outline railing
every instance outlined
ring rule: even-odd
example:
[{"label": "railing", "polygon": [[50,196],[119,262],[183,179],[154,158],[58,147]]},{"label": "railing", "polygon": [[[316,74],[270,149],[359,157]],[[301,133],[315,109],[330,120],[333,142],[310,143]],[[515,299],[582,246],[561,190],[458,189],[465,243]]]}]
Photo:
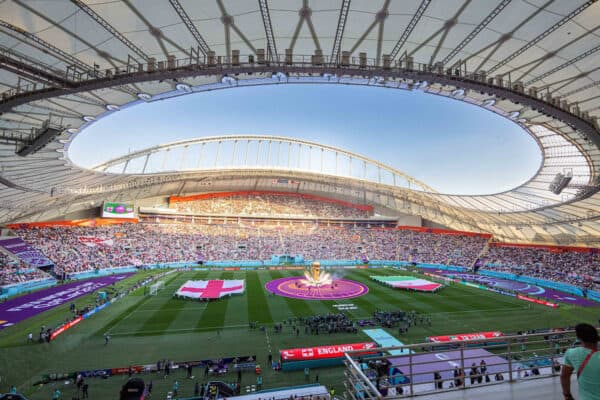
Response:
[{"label": "railing", "polygon": [[[314,68],[316,73],[321,69],[327,68],[331,69],[340,68],[347,70],[371,71],[376,70],[430,73],[479,83],[492,88],[503,88],[546,103],[586,121],[598,130],[598,122],[585,111],[580,110],[577,105],[569,104],[566,100],[553,97],[544,88],[528,87],[527,92],[522,81],[513,82],[509,74],[505,75],[487,76],[486,71],[467,71],[465,64],[455,64],[451,66],[445,66],[441,63],[429,64],[415,62],[412,57],[408,56],[392,61],[387,54],[380,58],[368,58],[364,52],[357,56],[350,56],[348,52],[342,52],[342,55],[334,58],[320,54],[307,55],[281,54],[271,58],[266,58],[263,49],[258,49],[256,54],[240,56],[238,52],[230,57],[211,54],[204,56],[198,53],[189,57],[180,59],[170,56],[165,60],[150,59],[145,63],[132,62],[132,57],[125,66],[104,69],[84,70],[75,66],[68,66],[64,74],[56,75],[56,80],[64,83],[65,88],[74,88],[87,83],[110,82],[118,78],[129,77],[132,81],[141,80],[149,80],[149,76],[163,72],[183,72],[191,76],[196,75],[199,70],[217,74],[225,72],[232,73],[237,69],[241,70],[255,67],[284,68]],[[9,89],[0,95],[0,101],[6,101],[14,97],[61,88],[55,83],[32,83]]]},{"label": "railing", "polygon": [[512,382],[556,376],[560,374],[560,365],[565,351],[577,342],[573,330],[549,330],[543,332],[486,339],[467,340],[444,343],[426,343],[379,349],[383,354],[400,350],[412,353],[402,356],[385,355],[378,357],[362,360],[359,352],[350,352],[345,354],[345,386],[347,399],[373,399],[394,398],[468,389],[488,385],[495,385]]}]

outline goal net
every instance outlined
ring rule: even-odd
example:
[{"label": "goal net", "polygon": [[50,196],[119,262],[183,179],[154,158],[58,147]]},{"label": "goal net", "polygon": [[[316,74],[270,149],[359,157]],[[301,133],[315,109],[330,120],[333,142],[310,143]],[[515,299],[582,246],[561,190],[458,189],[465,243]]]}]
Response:
[{"label": "goal net", "polygon": [[158,281],[150,286],[149,293],[149,295],[156,295],[160,289],[164,288],[164,281]]}]

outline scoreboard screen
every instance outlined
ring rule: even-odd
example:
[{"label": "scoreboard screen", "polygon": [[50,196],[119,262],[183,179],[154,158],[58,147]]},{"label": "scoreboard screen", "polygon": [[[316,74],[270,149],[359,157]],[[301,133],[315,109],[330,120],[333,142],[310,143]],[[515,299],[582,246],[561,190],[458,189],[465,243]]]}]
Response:
[{"label": "scoreboard screen", "polygon": [[122,203],[106,202],[103,204],[102,215],[103,218],[135,218],[135,209],[133,204],[129,203]]}]

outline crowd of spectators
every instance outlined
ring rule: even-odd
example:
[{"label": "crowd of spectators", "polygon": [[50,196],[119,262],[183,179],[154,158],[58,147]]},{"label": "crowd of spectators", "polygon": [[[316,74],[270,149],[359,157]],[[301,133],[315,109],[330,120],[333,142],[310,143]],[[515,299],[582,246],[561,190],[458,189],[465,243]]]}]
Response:
[{"label": "crowd of spectators", "polygon": [[30,267],[21,261],[6,254],[0,251],[0,286],[10,285],[52,278],[50,275],[34,267]]},{"label": "crowd of spectators", "polygon": [[559,282],[569,283],[576,286],[594,290],[600,290],[600,254],[588,252],[566,251],[558,251],[553,249],[491,246],[486,255],[485,269],[510,273]]},{"label": "crowd of spectators", "polygon": [[[332,223],[317,223],[297,220],[262,222],[239,219],[226,224],[210,224],[206,222],[161,221],[154,218],[145,218],[140,223],[91,227],[50,227],[17,229],[16,233],[52,260],[57,274],[69,274],[113,267],[183,261],[187,262],[212,261],[270,260],[273,255],[301,255],[307,260],[392,260],[471,267],[477,259],[483,257],[486,269],[498,270],[563,282],[598,290],[600,274],[600,255],[573,251],[558,252],[545,249],[490,246],[486,255],[481,255],[487,244],[486,237],[423,232],[404,229],[391,229]],[[15,274],[16,265],[4,256],[0,273],[3,284],[35,279],[40,275],[48,275],[33,268],[25,269],[21,265],[22,274]]]},{"label": "crowd of spectators", "polygon": [[325,202],[297,196],[269,194],[259,195],[236,195],[175,203],[171,206],[178,211],[197,214],[257,216],[300,217],[323,218],[369,218],[369,212],[341,204]]},{"label": "crowd of spectators", "polygon": [[55,262],[55,273],[71,273],[118,266],[152,264],[163,262],[211,260],[268,260],[276,254],[301,255],[306,259],[325,260],[364,260],[377,259],[464,265],[470,265],[483,248],[486,240],[478,237],[421,233],[404,230],[357,227],[351,225],[339,226],[320,225],[312,223],[228,224],[139,222],[139,224],[129,224],[94,227],[49,227],[20,229],[15,232]]}]

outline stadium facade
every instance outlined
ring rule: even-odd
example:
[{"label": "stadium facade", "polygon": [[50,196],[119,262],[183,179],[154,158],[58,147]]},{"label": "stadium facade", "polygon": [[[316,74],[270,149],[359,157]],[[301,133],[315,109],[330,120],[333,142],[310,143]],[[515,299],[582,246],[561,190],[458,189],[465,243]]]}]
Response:
[{"label": "stadium facade", "polygon": [[[145,205],[165,196],[232,190],[293,191],[372,205],[382,213],[415,216],[456,230],[487,232],[504,241],[597,246],[600,240],[600,67],[600,38],[595,34],[600,16],[598,1],[534,2],[504,0],[495,2],[445,1],[298,1],[260,0],[256,2],[168,0],[148,7],[141,0],[105,3],[79,1],[37,2],[14,0],[0,4],[1,79],[0,122],[0,223],[56,219],[98,206],[103,200],[130,201]],[[244,136],[218,137],[168,144],[134,153],[87,170],[70,162],[69,147],[73,139],[95,121],[134,105],[211,90],[232,89],[249,85],[302,84],[306,83],[363,85],[400,90],[416,90],[469,103],[512,120],[537,142],[544,158],[536,174],[520,186],[506,192],[475,196],[441,194],[406,174],[358,154],[320,144],[281,137]],[[186,155],[179,168],[161,168],[171,151]],[[215,159],[202,158],[202,149],[210,149]]]}]

